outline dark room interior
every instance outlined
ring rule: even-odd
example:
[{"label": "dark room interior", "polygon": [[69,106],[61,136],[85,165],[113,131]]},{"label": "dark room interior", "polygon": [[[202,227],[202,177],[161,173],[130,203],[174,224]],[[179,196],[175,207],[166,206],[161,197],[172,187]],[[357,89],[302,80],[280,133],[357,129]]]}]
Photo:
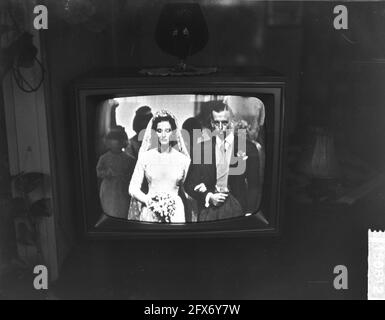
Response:
[{"label": "dark room interior", "polygon": [[[385,81],[385,2],[344,1],[349,14],[348,29],[336,30],[333,24],[335,1],[198,0],[194,1],[142,0],[94,0],[40,1],[49,9],[48,29],[36,30],[33,25],[35,1],[10,0],[0,2],[1,48],[0,72],[2,83],[0,94],[0,299],[203,299],[307,299],[366,300],[368,289],[368,230],[385,230],[385,90],[381,87]],[[88,238],[81,228],[82,210],[77,189],[79,169],[74,160],[78,156],[73,134],[76,129],[73,84],[84,77],[107,73],[116,76],[145,68],[169,67],[176,65],[176,58],[160,49],[153,37],[162,7],[171,2],[191,2],[200,4],[208,30],[208,41],[204,48],[186,60],[189,65],[251,74],[260,68],[284,78],[285,134],[282,150],[282,212],[278,234],[232,236]],[[30,92],[23,91],[13,57],[12,45],[19,39],[21,30],[31,33],[39,62],[26,71],[26,76],[37,89]],[[37,264],[47,265],[50,281],[49,290],[34,290],[33,266]],[[333,285],[337,265],[346,266],[349,273],[348,290],[337,290]],[[28,209],[22,200],[27,197],[30,204],[32,199],[40,199],[42,214],[26,218],[19,213]],[[43,188],[24,189],[22,183],[29,179],[42,183]],[[36,229],[23,231],[18,227],[24,218]]]}]

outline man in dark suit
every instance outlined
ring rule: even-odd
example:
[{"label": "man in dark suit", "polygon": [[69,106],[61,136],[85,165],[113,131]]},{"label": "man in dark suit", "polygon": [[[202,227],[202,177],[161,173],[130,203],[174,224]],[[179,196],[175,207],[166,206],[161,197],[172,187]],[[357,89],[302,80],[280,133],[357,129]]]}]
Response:
[{"label": "man in dark suit", "polygon": [[246,133],[241,130],[235,132],[232,122],[232,114],[230,108],[221,101],[211,101],[204,104],[211,109],[210,114],[211,118],[212,136],[194,146],[192,161],[185,185],[186,192],[198,202],[198,221],[212,221],[240,216],[257,211],[259,204],[259,162],[258,151],[255,145],[246,139]]}]

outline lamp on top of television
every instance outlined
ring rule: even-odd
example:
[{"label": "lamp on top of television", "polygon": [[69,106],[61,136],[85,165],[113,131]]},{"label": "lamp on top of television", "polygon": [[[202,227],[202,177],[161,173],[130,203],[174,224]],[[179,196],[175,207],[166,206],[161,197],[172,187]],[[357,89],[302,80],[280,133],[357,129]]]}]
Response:
[{"label": "lamp on top of television", "polygon": [[195,3],[171,3],[163,5],[156,28],[155,37],[156,42],[162,51],[177,57],[179,61],[174,71],[192,71],[196,69],[186,64],[186,59],[190,56],[195,54],[204,48],[208,42],[209,34],[206,22],[199,4]]}]

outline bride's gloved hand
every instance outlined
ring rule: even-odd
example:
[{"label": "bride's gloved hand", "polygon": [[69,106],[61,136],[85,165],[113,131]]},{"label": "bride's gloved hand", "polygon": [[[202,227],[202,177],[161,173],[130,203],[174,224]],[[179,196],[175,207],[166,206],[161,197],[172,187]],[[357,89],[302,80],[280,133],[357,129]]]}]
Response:
[{"label": "bride's gloved hand", "polygon": [[148,207],[152,201],[151,195],[150,197],[148,194],[144,194],[141,200],[146,207]]}]

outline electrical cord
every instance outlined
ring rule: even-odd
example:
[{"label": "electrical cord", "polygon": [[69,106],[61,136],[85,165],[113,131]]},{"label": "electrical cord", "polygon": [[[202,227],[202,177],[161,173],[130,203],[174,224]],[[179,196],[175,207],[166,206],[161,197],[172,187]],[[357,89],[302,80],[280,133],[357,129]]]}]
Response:
[{"label": "electrical cord", "polygon": [[45,70],[40,60],[35,57],[34,58],[34,62],[35,60],[40,69],[41,77],[37,85],[33,86],[23,75],[21,69],[22,69],[19,64],[18,62],[18,58],[16,58],[12,68],[12,72],[16,83],[19,88],[24,92],[29,93],[36,92],[41,86],[44,81],[45,75]]},{"label": "electrical cord", "polygon": [[[40,77],[41,77],[36,85],[31,84],[26,78],[23,74],[22,69],[19,61],[21,52],[19,55],[15,57],[12,67],[12,73],[16,83],[19,88],[24,92],[29,93],[36,92],[40,88],[44,81],[45,75],[45,70],[41,61],[35,56],[33,60],[37,65],[40,70]],[[17,34],[23,34],[22,28],[20,26],[12,11],[12,5],[11,1],[8,1],[7,10],[8,15],[10,18],[14,28]]]}]

